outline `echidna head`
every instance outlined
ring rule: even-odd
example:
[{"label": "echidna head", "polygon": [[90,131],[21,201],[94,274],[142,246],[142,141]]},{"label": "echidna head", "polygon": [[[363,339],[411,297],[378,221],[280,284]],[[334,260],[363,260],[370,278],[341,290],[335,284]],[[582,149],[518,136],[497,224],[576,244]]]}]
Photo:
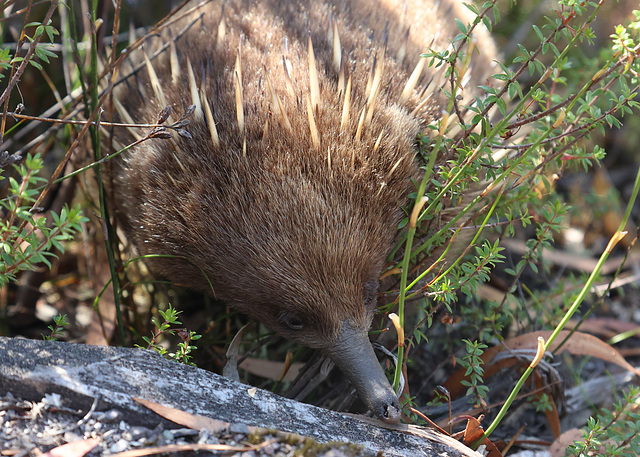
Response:
[{"label": "echidna head", "polygon": [[[306,182],[301,175],[270,185],[268,195],[266,183],[257,183],[261,190],[252,195],[254,203],[243,208],[235,220],[240,222],[234,226],[235,237],[228,240],[228,247],[222,255],[228,265],[222,273],[219,292],[234,306],[289,339],[322,351],[333,360],[354,385],[361,399],[376,415],[389,422],[398,422],[400,414],[399,403],[384,374],[369,342],[368,334],[377,301],[378,281],[387,251],[396,233],[397,208],[381,208],[377,200],[366,201],[354,194],[357,183],[351,185],[350,190],[328,191],[331,185]],[[264,176],[256,179],[275,179]]]},{"label": "echidna head", "polygon": [[331,358],[356,388],[359,396],[368,408],[384,421],[395,423],[401,418],[399,403],[375,355],[368,337],[368,332],[375,307],[378,287],[377,272],[364,282],[350,271],[338,271],[328,274],[317,271],[304,278],[305,269],[274,268],[268,282],[257,278],[250,293],[246,294],[243,302],[236,302],[237,307],[289,339],[320,350]]}]

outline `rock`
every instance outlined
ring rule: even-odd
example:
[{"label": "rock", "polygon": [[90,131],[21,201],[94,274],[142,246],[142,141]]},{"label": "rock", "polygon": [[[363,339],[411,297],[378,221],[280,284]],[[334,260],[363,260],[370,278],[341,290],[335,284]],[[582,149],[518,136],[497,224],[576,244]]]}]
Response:
[{"label": "rock", "polygon": [[129,424],[150,427],[160,423],[166,428],[179,428],[173,423],[160,417],[134,400],[140,398],[176,409],[226,422],[282,431],[312,438],[320,443],[345,442],[361,447],[364,455],[375,455],[380,452],[389,457],[422,456],[480,456],[451,438],[421,427],[402,425],[389,425],[373,419],[362,418],[335,412],[283,398],[270,392],[258,389],[250,396],[248,386],[200,369],[175,363],[147,350],[98,346],[0,337],[0,396],[9,392],[25,400],[38,401],[47,393],[60,394],[66,407],[88,411],[97,399],[97,411],[122,410]]}]

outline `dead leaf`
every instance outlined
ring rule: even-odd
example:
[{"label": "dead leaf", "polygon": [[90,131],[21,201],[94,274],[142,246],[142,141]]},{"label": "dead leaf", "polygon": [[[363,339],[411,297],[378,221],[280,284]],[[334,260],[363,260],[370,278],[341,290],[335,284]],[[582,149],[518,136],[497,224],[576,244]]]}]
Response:
[{"label": "dead leaf", "polygon": [[[604,339],[609,339],[621,333],[630,332],[636,330],[640,330],[640,326],[636,323],[609,318],[594,318],[584,321],[580,326],[580,331],[584,333],[589,333],[600,337]],[[573,329],[578,324],[577,320],[572,319],[567,324],[567,329]]]},{"label": "dead leaf", "polygon": [[[134,401],[149,409],[164,418],[180,425],[196,430],[200,430],[205,429],[213,433],[226,430],[232,424],[221,421],[190,413],[143,399],[132,397]],[[198,448],[196,447],[183,450],[217,450],[241,452],[255,450],[270,443],[265,442],[259,445],[242,448],[219,445],[190,445],[193,446],[210,446]],[[256,434],[275,433],[283,438],[292,442],[299,442],[303,440],[301,436],[291,433],[279,431],[275,431],[252,426],[247,426],[249,433]],[[134,457],[151,454],[138,454],[125,452],[120,454],[115,454],[111,457]],[[156,448],[154,453],[169,452],[178,452],[167,450],[157,450],[161,448]]]},{"label": "dead leaf", "polygon": [[274,440],[270,440],[258,445],[233,446],[220,444],[195,444],[169,445],[132,450],[110,455],[112,457],[138,457],[161,454],[176,454],[180,452],[208,451],[247,452],[254,451],[274,442]]},{"label": "dead leaf", "polygon": [[[640,376],[640,371],[627,362],[617,350],[605,342],[593,336],[580,332],[575,332],[562,348],[574,355],[592,356],[618,365]],[[512,350],[521,349],[529,349],[533,351],[537,348],[537,339],[541,336],[547,341],[553,331],[541,331],[539,332],[532,332],[505,340],[502,344],[487,349],[481,357],[485,364],[485,377],[495,374],[498,370],[518,363],[515,358],[506,358],[499,361],[495,364],[489,364],[498,354],[508,348]],[[461,382],[467,378],[464,367],[453,373],[444,384],[451,394],[452,398],[456,398],[464,393],[465,389]],[[553,351],[571,333],[563,329],[548,350]]]},{"label": "dead leaf", "polygon": [[[640,377],[640,371],[627,362],[620,354],[617,350],[605,342],[592,335],[580,332],[575,332],[567,342],[561,348],[567,351],[574,355],[582,355],[596,357],[608,362],[614,363],[621,367],[633,372]],[[560,333],[554,342],[548,349],[554,351],[563,340],[568,336],[570,332],[565,330]],[[541,336],[548,338],[551,334],[550,330],[549,332],[542,332]]]},{"label": "dead leaf", "polygon": [[620,348],[618,352],[624,357],[635,357],[640,356],[640,348]]},{"label": "dead leaf", "polygon": [[80,440],[65,444],[57,447],[41,455],[43,457],[81,457],[85,455],[97,446],[100,442],[100,438],[91,438],[93,439]]},{"label": "dead leaf", "polygon": [[[229,423],[189,413],[143,399],[134,397],[133,400],[154,412],[162,417],[180,425],[196,430],[206,429],[211,432],[214,433],[227,429],[229,427]],[[248,429],[253,433],[252,426]]]},{"label": "dead leaf", "polygon": [[467,422],[463,435],[463,444],[470,445],[482,438],[484,434],[484,430],[479,420],[473,417],[468,417]]},{"label": "dead leaf", "polygon": [[583,435],[581,430],[573,428],[561,434],[551,445],[548,450],[551,456],[552,457],[564,457],[567,447],[575,441],[581,439]]},{"label": "dead leaf", "polygon": [[[472,445],[483,437],[484,433],[483,428],[478,420],[469,416],[465,429],[463,437],[463,443],[468,446]],[[486,457],[503,457],[502,453],[497,448],[487,437],[482,444],[486,449]]]}]

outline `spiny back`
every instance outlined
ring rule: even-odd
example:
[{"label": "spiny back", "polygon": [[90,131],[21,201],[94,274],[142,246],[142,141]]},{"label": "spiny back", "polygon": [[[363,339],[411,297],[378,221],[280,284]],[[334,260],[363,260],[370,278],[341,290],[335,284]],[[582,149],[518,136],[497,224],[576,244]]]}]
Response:
[{"label": "spiny back", "polygon": [[[142,253],[171,254],[181,257],[152,260],[152,267],[177,283],[204,290],[209,288],[205,275],[211,280],[216,295],[288,337],[313,347],[328,347],[346,322],[364,332],[369,328],[379,277],[386,255],[395,236],[401,208],[419,173],[413,144],[417,133],[442,110],[441,73],[428,70],[418,56],[427,46],[446,48],[456,30],[453,16],[460,13],[456,2],[325,2],[235,1],[209,4],[191,14],[158,40],[175,44],[119,89],[120,116],[138,122],[154,122],[165,105],[174,107],[171,122],[175,122],[187,104],[197,105],[188,130],[193,137],[146,141],[114,166],[114,188],[117,211],[129,235]],[[122,132],[115,137],[122,146],[131,141],[135,134]],[[486,69],[472,69],[472,79],[478,81]],[[482,52],[492,54],[488,40]]]}]

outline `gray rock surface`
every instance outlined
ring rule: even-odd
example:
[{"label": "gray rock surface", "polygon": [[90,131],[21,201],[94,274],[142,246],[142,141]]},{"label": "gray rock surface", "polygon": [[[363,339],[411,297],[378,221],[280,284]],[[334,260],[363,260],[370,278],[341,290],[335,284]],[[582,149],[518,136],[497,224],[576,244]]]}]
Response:
[{"label": "gray rock surface", "polygon": [[59,393],[66,407],[89,410],[97,397],[97,409],[103,411],[113,409],[122,410],[130,423],[152,428],[163,419],[133,400],[137,397],[177,409],[226,422],[282,431],[310,437],[322,443],[341,441],[361,446],[366,454],[382,452],[386,456],[480,456],[456,441],[424,428],[402,425],[390,427],[380,422],[358,418],[290,400],[260,389],[256,389],[203,370],[169,361],[149,350],[109,347],[0,337],[0,396],[8,392],[27,400],[39,401],[47,393]]}]

